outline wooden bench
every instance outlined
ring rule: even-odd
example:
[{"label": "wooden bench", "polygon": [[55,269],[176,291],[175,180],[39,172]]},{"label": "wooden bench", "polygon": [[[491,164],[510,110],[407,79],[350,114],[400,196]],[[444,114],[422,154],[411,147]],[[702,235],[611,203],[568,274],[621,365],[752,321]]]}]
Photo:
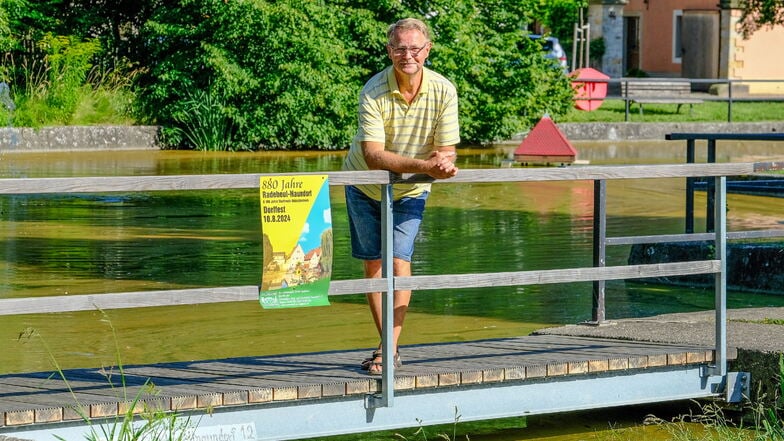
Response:
[{"label": "wooden bench", "polygon": [[677,104],[676,112],[679,113],[680,109],[683,104],[689,104],[689,111],[691,116],[693,104],[703,103],[702,99],[694,97],[691,92],[691,86],[689,81],[682,80],[622,79],[621,84],[621,94],[627,101],[627,107],[629,102],[633,102],[639,105],[639,110],[641,117],[643,114],[643,104]]}]

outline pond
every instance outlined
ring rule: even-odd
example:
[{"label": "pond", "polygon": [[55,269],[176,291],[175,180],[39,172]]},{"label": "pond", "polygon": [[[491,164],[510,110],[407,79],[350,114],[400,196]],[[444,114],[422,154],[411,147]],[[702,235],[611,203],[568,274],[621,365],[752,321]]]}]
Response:
[{"label": "pond", "polygon": [[[55,188],[51,194],[0,196],[0,297],[7,298],[260,284],[261,253],[258,190],[239,190],[110,194],[57,194]],[[9,316],[0,321],[0,335],[5,350],[0,353],[0,373],[51,370],[54,363],[63,368],[101,366],[373,347],[378,342],[362,295],[331,297],[332,306],[283,310],[262,310],[256,302]],[[592,265],[593,184],[589,181],[484,184],[435,183],[418,243],[413,266],[415,274],[465,273],[566,268]],[[544,326],[577,323],[591,318],[591,283],[415,292],[401,345],[524,335]],[[120,151],[31,154],[0,152],[1,178],[301,172],[339,170],[345,152],[291,152],[213,153],[170,151]],[[609,181],[608,185],[608,237],[684,232],[685,179]],[[617,281],[606,284],[607,319],[713,309],[713,290]],[[641,142],[574,142],[580,159],[593,165],[683,163],[686,143],[668,141]],[[782,228],[784,205],[777,198],[729,194],[728,230]],[[342,187],[331,188],[335,253],[333,279],[361,278],[361,263],[350,257]],[[780,144],[748,142],[718,149],[718,161],[782,160]],[[513,144],[459,150],[459,168],[499,168],[515,148]],[[784,306],[784,296],[729,292],[729,307]],[[626,264],[629,248],[609,247],[607,265]],[[696,210],[695,229],[704,229],[704,210]],[[697,192],[696,207],[705,207],[705,194]]]}]

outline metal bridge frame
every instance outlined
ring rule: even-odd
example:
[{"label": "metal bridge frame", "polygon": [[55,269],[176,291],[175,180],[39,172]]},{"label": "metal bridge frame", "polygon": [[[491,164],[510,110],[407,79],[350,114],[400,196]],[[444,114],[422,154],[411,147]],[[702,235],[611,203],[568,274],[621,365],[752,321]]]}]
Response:
[{"label": "metal bridge frame", "polygon": [[[636,371],[611,371],[591,374],[426,390],[394,391],[394,365],[384,365],[381,394],[217,408],[206,414],[201,410],[179,413],[198,425],[194,439],[235,435],[234,439],[282,440],[410,427],[468,421],[697,398],[721,397],[730,402],[740,401],[749,387],[748,374],[727,372],[726,245],[726,175],[749,174],[777,164],[691,164],[662,166],[585,167],[562,170],[492,170],[464,170],[450,182],[488,182],[589,179],[595,182],[595,234],[594,268],[567,275],[561,270],[504,274],[502,283],[491,274],[467,275],[394,277],[392,273],[392,210],[392,184],[396,182],[424,182],[430,179],[419,175],[396,176],[389,174],[380,183],[378,172],[371,172],[368,180],[383,184],[383,278],[384,286],[382,351],[391,354],[393,294],[395,289],[419,289],[590,281],[594,282],[593,325],[604,323],[604,280],[630,278],[630,274],[610,267],[603,273],[605,245],[632,243],[636,240],[714,240],[716,254],[709,267],[689,268],[688,274],[715,273],[715,297],[716,331],[714,365],[690,365],[643,369]],[[681,177],[714,176],[716,196],[713,233],[620,238],[605,238],[605,179]],[[83,439],[85,433],[115,424],[113,419],[16,427],[0,427],[0,434],[28,440],[50,440],[56,435],[68,439]],[[105,178],[86,178],[105,191],[144,191],[182,188],[182,181],[189,181],[192,188],[217,188],[202,177],[168,177],[153,177],[139,185],[140,177],[116,178],[119,182],[107,190]],[[84,183],[75,184],[72,178],[0,180],[0,194],[31,193],[36,187],[42,192],[84,192]],[[0,302],[0,310],[6,305],[10,306],[10,314],[19,314],[39,306],[48,299],[11,299]],[[260,175],[238,176],[233,188],[247,188],[250,181],[258,185]],[[330,173],[332,186],[352,183],[347,172]],[[650,277],[649,266],[635,267],[635,277]],[[666,269],[656,265],[657,270],[684,273],[683,266]],[[370,280],[363,279],[362,289],[371,289]],[[343,293],[364,292],[345,288]],[[444,286],[444,276],[452,283]],[[90,296],[94,307],[97,296]]]},{"label": "metal bridge frame", "polygon": [[[551,377],[542,381],[530,380],[513,383],[481,384],[475,386],[397,394],[393,407],[368,407],[368,398],[350,397],[249,406],[216,408],[208,415],[201,411],[180,412],[177,417],[191,422],[195,440],[229,439],[238,440],[287,440],[413,427],[511,417],[525,416],[688,399],[718,397],[726,390],[736,394],[748,383],[748,376],[707,374],[698,366],[683,366],[672,369],[646,369],[634,374],[625,373],[616,375],[603,374],[572,377]],[[62,424],[15,428],[14,432],[2,434],[33,441],[51,441],[55,435],[67,440],[84,439],[90,428],[79,422],[72,424]],[[96,434],[110,433],[114,421],[96,423],[92,428]],[[739,396],[725,398],[739,401]]]}]

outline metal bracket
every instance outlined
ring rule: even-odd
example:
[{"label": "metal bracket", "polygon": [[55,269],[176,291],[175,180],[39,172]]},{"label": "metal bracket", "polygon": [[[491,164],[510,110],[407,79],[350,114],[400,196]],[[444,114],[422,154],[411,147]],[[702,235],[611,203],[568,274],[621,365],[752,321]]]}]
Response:
[{"label": "metal bracket", "polygon": [[700,377],[705,378],[712,376],[722,375],[719,367],[715,365],[702,365],[704,366],[700,366]]},{"label": "metal bracket", "polygon": [[740,402],[745,398],[749,397],[751,374],[748,372],[728,372],[726,379],[726,401],[729,403],[736,403]]},{"label": "metal bracket", "polygon": [[[714,393],[724,393],[726,402],[731,403],[736,403],[740,402],[745,398],[749,397],[751,374],[748,372],[729,372],[723,376],[720,383],[713,384],[712,388]],[[720,376],[718,366],[700,366],[700,376],[706,379],[711,376]]]},{"label": "metal bracket", "polygon": [[367,394],[364,398],[364,409],[374,409],[378,408],[387,407],[383,396],[379,394]]}]

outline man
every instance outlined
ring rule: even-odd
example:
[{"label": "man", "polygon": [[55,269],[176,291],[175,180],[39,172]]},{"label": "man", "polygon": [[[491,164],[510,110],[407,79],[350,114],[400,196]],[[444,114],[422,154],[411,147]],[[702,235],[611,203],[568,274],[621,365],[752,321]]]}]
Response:
[{"label": "man", "polygon": [[[408,18],[392,24],[388,30],[387,52],[392,64],[369,80],[362,89],[359,99],[359,128],[344,164],[344,170],[365,170],[380,169],[400,173],[424,173],[436,179],[443,179],[455,176],[458,170],[454,164],[456,144],[460,142],[458,120],[458,99],[455,86],[442,76],[424,67],[432,45],[427,25],[420,20]],[[380,211],[381,189],[379,185],[346,186],[346,196],[353,257],[363,260],[365,278],[379,278],[382,272]],[[393,208],[394,227],[393,254],[393,268],[395,276],[410,276],[414,241],[419,229],[430,188],[429,184],[394,185]],[[399,366],[398,342],[412,292],[399,290],[394,293],[394,327],[391,347],[396,348],[392,358]],[[377,330],[381,335],[381,292],[367,293],[368,302]],[[383,370],[383,356],[379,347],[361,366],[372,375],[380,375]]]}]

